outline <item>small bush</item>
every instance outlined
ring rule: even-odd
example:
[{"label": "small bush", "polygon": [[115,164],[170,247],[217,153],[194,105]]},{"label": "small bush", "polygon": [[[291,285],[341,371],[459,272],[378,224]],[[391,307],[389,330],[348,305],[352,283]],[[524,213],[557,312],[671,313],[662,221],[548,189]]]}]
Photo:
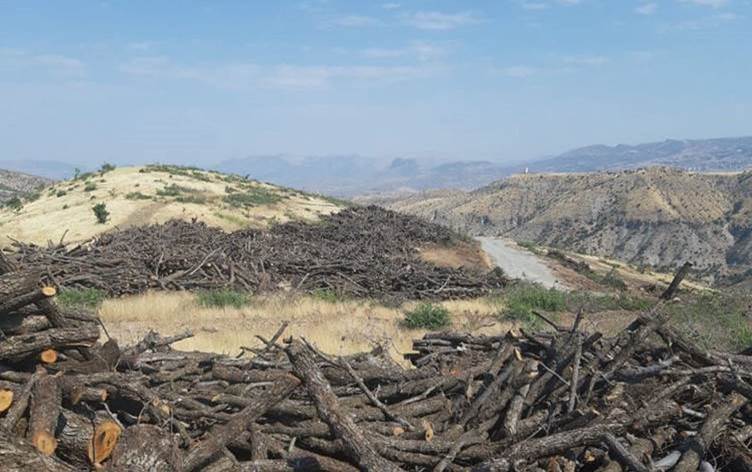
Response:
[{"label": "small bush", "polygon": [[260,205],[273,204],[282,200],[281,196],[274,192],[263,188],[256,188],[243,193],[232,193],[225,196],[224,201],[230,205],[237,208],[246,207],[250,207]]},{"label": "small bush", "polygon": [[95,190],[96,190],[97,187],[95,183],[91,182],[87,182],[84,188],[84,191],[87,192],[91,192]]},{"label": "small bush", "polygon": [[176,197],[176,201],[182,203],[205,204],[208,200],[206,196],[202,195],[189,195],[187,196],[180,196]]},{"label": "small bush", "polygon": [[115,170],[116,166],[113,164],[108,163],[104,163],[100,168],[99,172],[102,174]]},{"label": "small bush", "polygon": [[198,304],[204,307],[220,308],[227,307],[242,308],[250,303],[250,299],[249,295],[243,292],[227,289],[220,290],[216,290],[199,292],[197,296]]},{"label": "small bush", "polygon": [[60,190],[56,192],[56,197],[58,197],[59,198],[64,196],[68,194],[67,193],[65,190]]},{"label": "small bush", "polygon": [[16,197],[14,197],[5,202],[6,207],[15,211],[19,211],[23,208],[23,203],[20,198]]},{"label": "small bush", "polygon": [[106,207],[106,203],[101,202],[94,205],[92,209],[99,224],[104,224],[109,219],[110,214]]},{"label": "small bush", "polygon": [[450,313],[445,307],[429,303],[424,303],[419,305],[414,309],[407,312],[402,323],[406,327],[412,329],[422,328],[425,329],[439,329],[450,325],[451,321]]},{"label": "small bush", "polygon": [[136,191],[137,192],[131,192],[125,195],[126,199],[131,200],[147,200],[151,198],[151,197],[140,192]]},{"label": "small bush", "polygon": [[37,200],[41,197],[41,193],[38,191],[36,191],[25,195],[24,199],[28,202],[33,202]]},{"label": "small bush", "polygon": [[84,307],[94,309],[98,307],[106,297],[106,293],[101,290],[93,288],[87,288],[85,289],[64,289],[60,291],[56,298],[57,303],[64,307]]},{"label": "small bush", "polygon": [[339,301],[339,297],[337,293],[333,290],[323,288],[325,289],[316,289],[311,292],[311,296],[316,299],[326,302],[331,303],[335,303]]},{"label": "small bush", "polygon": [[567,309],[567,294],[554,288],[547,289],[537,284],[520,283],[509,288],[504,295],[505,307],[502,311],[502,316],[508,319],[516,320],[530,323],[534,323],[537,319],[532,313],[535,309],[550,312],[558,312]]},{"label": "small bush", "polygon": [[160,196],[175,197],[179,196],[185,193],[194,193],[197,191],[191,188],[182,186],[175,184],[166,185],[163,189],[158,189],[156,193]]}]

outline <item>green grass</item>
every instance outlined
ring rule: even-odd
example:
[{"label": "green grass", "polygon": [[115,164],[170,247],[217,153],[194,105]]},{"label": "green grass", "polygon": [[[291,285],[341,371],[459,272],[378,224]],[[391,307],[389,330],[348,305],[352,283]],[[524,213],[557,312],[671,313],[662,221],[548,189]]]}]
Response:
[{"label": "green grass", "polygon": [[554,288],[548,289],[536,284],[526,283],[520,282],[507,289],[503,294],[504,304],[501,314],[505,319],[521,321],[527,324],[537,324],[538,318],[533,315],[533,311],[538,310],[548,312],[560,312],[567,309],[567,294]]},{"label": "green grass", "polygon": [[176,201],[182,203],[205,204],[208,200],[206,196],[202,195],[188,195],[186,196],[180,196],[176,197]]},{"label": "green grass", "polygon": [[220,290],[202,291],[197,294],[197,301],[200,306],[215,308],[222,308],[226,307],[241,308],[249,304],[251,300],[249,294],[231,289],[222,289]]},{"label": "green grass", "polygon": [[429,303],[422,303],[412,310],[406,312],[402,323],[406,328],[413,329],[421,328],[426,329],[439,329],[451,325],[451,317],[449,312],[445,307]]},{"label": "green grass", "polygon": [[64,307],[82,307],[94,309],[98,307],[106,297],[106,293],[102,290],[93,288],[77,289],[65,288],[60,291],[55,299],[57,303]]},{"label": "green grass", "polygon": [[704,292],[689,297],[680,303],[666,305],[672,315],[670,323],[686,335],[704,347],[716,349],[736,351],[752,347],[752,323],[749,318],[749,311],[752,307],[752,295],[741,293]]},{"label": "green grass", "polygon": [[129,200],[146,200],[151,199],[151,197],[140,192],[136,191],[137,192],[131,192],[127,194],[126,194],[125,198]]},{"label": "green grass", "polygon": [[259,187],[243,192],[238,192],[229,194],[224,197],[224,202],[235,208],[251,207],[261,205],[268,205],[277,203],[283,199],[282,197],[275,192]]},{"label": "green grass", "polygon": [[159,196],[173,197],[177,197],[187,193],[195,193],[196,190],[188,187],[182,186],[175,184],[166,185],[163,189],[158,189],[155,193]]},{"label": "green grass", "polygon": [[323,288],[313,290],[310,294],[313,298],[319,300],[330,303],[336,303],[342,299],[334,290]]}]

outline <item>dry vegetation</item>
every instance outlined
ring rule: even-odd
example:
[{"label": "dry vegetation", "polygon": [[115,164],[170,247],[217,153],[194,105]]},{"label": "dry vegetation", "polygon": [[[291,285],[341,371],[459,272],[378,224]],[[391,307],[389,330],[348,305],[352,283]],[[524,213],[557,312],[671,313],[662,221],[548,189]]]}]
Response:
[{"label": "dry vegetation", "polygon": [[[151,292],[143,295],[105,300],[98,311],[110,334],[126,344],[134,343],[152,328],[165,336],[191,329],[196,336],[176,344],[179,349],[235,354],[241,346],[254,347],[262,345],[255,335],[271,337],[283,321],[290,321],[287,335],[304,336],[326,353],[339,355],[365,351],[377,344],[389,345],[394,359],[401,359],[401,354],[410,351],[412,339],[422,336],[427,330],[410,330],[400,326],[405,312],[417,304],[413,302],[397,307],[388,307],[369,300],[339,300],[330,298],[325,294],[318,296],[304,296],[287,293],[252,298],[248,304],[241,307],[202,307],[196,295],[185,293]],[[452,328],[486,334],[499,334],[507,330],[511,324],[499,321],[496,316],[500,308],[498,300],[490,298],[441,302],[452,314]]]},{"label": "dry vegetation", "polygon": [[[0,232],[21,241],[45,244],[48,240],[59,241],[64,235],[67,242],[87,240],[115,227],[123,228],[177,219],[190,220],[194,218],[228,230],[250,227],[263,228],[274,222],[283,222],[293,220],[315,220],[320,216],[338,211],[342,206],[323,198],[234,176],[181,167],[156,165],[144,167],[129,167],[82,175],[75,179],[57,183],[44,189],[34,201],[24,201],[20,208],[0,207]],[[91,208],[98,203],[105,203],[110,216],[106,224],[98,224]]]}]

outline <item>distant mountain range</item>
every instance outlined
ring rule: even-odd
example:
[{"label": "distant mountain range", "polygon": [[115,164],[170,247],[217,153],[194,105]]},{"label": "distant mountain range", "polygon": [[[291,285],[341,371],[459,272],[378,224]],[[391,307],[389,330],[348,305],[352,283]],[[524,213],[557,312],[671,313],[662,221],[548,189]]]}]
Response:
[{"label": "distant mountain range", "polygon": [[[468,190],[480,187],[510,175],[523,173],[527,170],[534,173],[583,172],[630,169],[658,165],[697,171],[734,171],[752,168],[752,136],[746,137],[693,140],[669,140],[653,143],[615,146],[595,145],[572,150],[557,156],[514,164],[479,160],[447,161],[407,158],[398,158],[391,161],[354,155],[337,155],[306,157],[294,157],[283,155],[254,156],[223,161],[211,167],[222,172],[246,175],[254,179],[313,192],[345,197],[369,195],[401,195],[442,188]],[[0,168],[41,176],[57,180],[69,178],[74,174],[74,166],[58,161],[0,161]]]},{"label": "distant mountain range", "polygon": [[73,177],[76,166],[61,162],[49,160],[40,161],[36,160],[0,160],[0,169],[28,174],[54,180],[61,180]]},{"label": "distant mountain range", "polygon": [[653,166],[667,166],[694,171],[737,171],[752,168],[752,137],[695,140],[667,140],[662,142],[633,145],[618,145],[614,146],[596,145],[575,149],[554,157],[513,165],[482,161],[462,161],[434,164],[415,159],[395,159],[389,163],[357,156],[332,156],[291,159],[281,156],[263,156],[225,161],[216,166],[217,170],[245,175],[272,183],[300,188],[311,191],[343,196],[397,194],[409,194],[431,189],[448,188],[466,190],[477,188],[508,176],[525,172],[542,173],[564,173],[630,169]]}]

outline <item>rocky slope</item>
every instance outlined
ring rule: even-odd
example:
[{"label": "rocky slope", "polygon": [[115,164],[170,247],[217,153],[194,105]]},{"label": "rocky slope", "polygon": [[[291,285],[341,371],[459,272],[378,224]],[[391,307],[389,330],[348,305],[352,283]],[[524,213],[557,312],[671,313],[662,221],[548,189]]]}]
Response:
[{"label": "rocky slope", "polygon": [[518,241],[528,241],[583,253],[612,257],[632,263],[668,269],[690,260],[705,274],[715,277],[743,272],[752,266],[752,173],[718,174],[700,174],[666,168],[651,168],[638,170],[584,174],[517,175],[471,192],[436,192],[385,203],[390,208],[422,216],[476,235],[509,237]]},{"label": "rocky slope", "polygon": [[0,203],[5,203],[14,198],[31,194],[52,182],[47,179],[27,174],[0,169]]}]

